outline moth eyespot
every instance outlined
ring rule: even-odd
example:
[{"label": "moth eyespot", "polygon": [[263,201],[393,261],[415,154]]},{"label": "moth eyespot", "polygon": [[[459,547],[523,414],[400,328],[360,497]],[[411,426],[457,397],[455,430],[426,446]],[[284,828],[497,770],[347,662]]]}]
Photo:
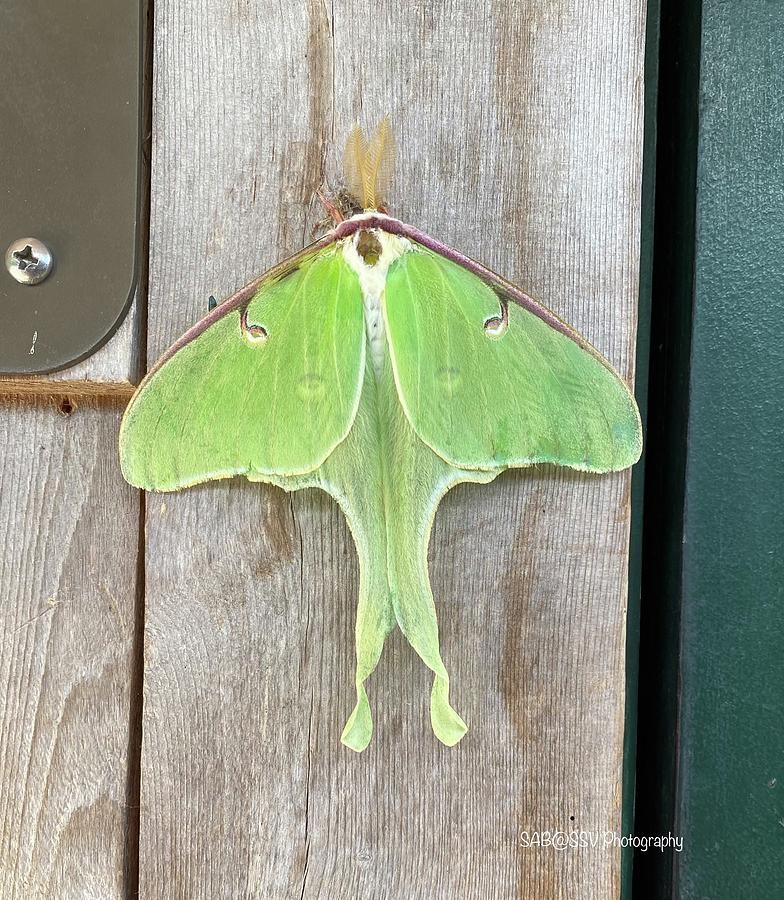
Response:
[{"label": "moth eyespot", "polygon": [[508,327],[509,321],[508,302],[504,297],[499,297],[500,314],[488,317],[484,323],[484,331],[486,336],[491,339],[498,339],[504,335]]},{"label": "moth eyespot", "polygon": [[501,337],[507,329],[508,325],[501,317],[493,316],[485,321],[484,326],[484,332],[488,337],[493,339]]},{"label": "moth eyespot", "polygon": [[247,320],[247,308],[242,311],[240,319],[240,324],[242,333],[246,340],[252,344],[263,343],[268,338],[268,333],[264,326],[249,324]]},{"label": "moth eyespot", "polygon": [[308,401],[320,399],[325,395],[325,387],[324,380],[318,375],[310,373],[305,373],[300,379],[296,387],[297,394],[303,399]]},{"label": "moth eyespot", "polygon": [[457,389],[460,384],[462,379],[461,374],[459,369],[452,367],[444,367],[437,370],[436,375],[437,384],[448,393],[452,393]]},{"label": "moth eyespot", "polygon": [[260,326],[250,326],[243,332],[247,340],[252,343],[263,343],[268,337],[266,330]]}]

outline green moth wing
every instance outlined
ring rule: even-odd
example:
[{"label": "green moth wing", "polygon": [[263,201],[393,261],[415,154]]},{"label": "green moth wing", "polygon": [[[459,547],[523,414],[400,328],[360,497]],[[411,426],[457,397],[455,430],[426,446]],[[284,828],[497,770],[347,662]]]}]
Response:
[{"label": "green moth wing", "polygon": [[365,366],[365,348],[362,295],[358,280],[333,242],[314,253],[306,251],[261,279],[257,290],[244,302],[222,304],[182,338],[144,380],[125,412],[120,433],[120,457],[123,474],[131,484],[150,490],[171,491],[207,480],[240,475],[292,476],[314,471],[346,436],[357,412]]},{"label": "green moth wing", "polygon": [[453,466],[479,471],[549,462],[589,472],[606,472],[623,469],[635,463],[641,454],[641,422],[631,391],[607,361],[567,326],[557,329],[535,313],[508,299],[468,268],[412,241],[411,248],[392,263],[386,280],[384,313],[395,380],[406,415],[422,441]]}]

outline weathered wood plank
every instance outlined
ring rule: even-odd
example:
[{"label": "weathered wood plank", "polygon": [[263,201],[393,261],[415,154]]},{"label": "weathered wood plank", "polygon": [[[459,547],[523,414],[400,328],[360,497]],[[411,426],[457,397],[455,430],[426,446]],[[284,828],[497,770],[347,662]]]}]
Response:
[{"label": "weathered wood plank", "polygon": [[[333,503],[315,492],[295,495],[244,483],[221,483],[150,499],[147,520],[147,606],[140,885],[141,897],[442,898],[466,897],[607,898],[618,892],[619,850],[522,850],[520,829],[620,829],[624,629],[629,501],[627,475],[593,478],[544,470],[504,475],[490,487],[461,487],[444,501],[432,540],[432,579],[456,704],[472,728],[460,747],[448,751],[431,737],[427,715],[429,674],[399,638],[391,641],[371,686],[377,731],[371,747],[359,758],[337,743],[351,705],[356,564],[347,528]],[[312,194],[325,177],[334,182],[343,137],[356,116],[370,123],[390,112],[401,148],[393,211],[517,280],[577,326],[631,378],[638,271],[644,2],[565,0],[529,8],[464,0],[439,6],[423,3],[188,4],[156,3],[149,360],[205,311],[208,294],[224,296],[305,242],[317,210]]]},{"label": "weathered wood plank", "polygon": [[131,686],[133,680],[139,499],[120,479],[115,448],[118,414],[84,404],[70,415],[64,415],[55,403],[26,401],[0,405],[0,479],[2,498],[0,505],[0,777],[0,895],[6,900],[38,898],[121,898],[126,896],[127,830],[136,813],[128,810],[129,745],[133,742],[131,723]]}]

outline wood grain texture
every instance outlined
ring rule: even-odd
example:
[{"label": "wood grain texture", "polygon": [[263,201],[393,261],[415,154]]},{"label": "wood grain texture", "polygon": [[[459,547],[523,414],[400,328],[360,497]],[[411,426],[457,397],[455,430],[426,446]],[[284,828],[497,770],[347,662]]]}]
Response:
[{"label": "wood grain texture", "polygon": [[[624,632],[630,476],[589,477],[543,469],[505,474],[489,487],[463,486],[447,497],[436,520],[431,549],[431,573],[454,702],[472,729],[458,748],[448,750],[433,739],[428,720],[429,673],[398,636],[392,639],[369,686],[378,729],[369,750],[357,757],[337,742],[353,701],[353,631],[358,573],[350,537],[336,505],[315,491],[294,495],[238,480],[150,498],[147,517],[147,573],[140,897],[157,898],[610,898],[619,893],[619,849],[521,849],[522,829],[620,829]],[[388,111],[397,130],[399,157],[392,211],[517,281],[581,330],[629,379],[633,375],[642,135],[643,0],[566,0],[525,6],[463,0],[447,3],[216,3],[170,0],[155,5],[155,70],[148,355],[150,362],[207,308],[208,295],[224,296],[303,245],[319,212],[312,192],[326,180],[334,187],[345,137],[355,117],[371,125]]]},{"label": "wood grain texture", "polygon": [[131,689],[135,622],[139,499],[120,477],[116,456],[117,413],[84,404],[67,416],[54,403],[32,403],[28,397],[25,402],[0,404],[0,482],[3,486],[0,507],[0,642],[0,896],[5,900],[125,898],[127,829],[136,813],[128,810]]}]

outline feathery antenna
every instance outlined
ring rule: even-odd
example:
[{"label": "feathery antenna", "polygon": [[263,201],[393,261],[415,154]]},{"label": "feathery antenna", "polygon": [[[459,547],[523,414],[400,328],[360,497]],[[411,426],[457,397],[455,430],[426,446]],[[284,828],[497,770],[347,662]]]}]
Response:
[{"label": "feathery antenna", "polygon": [[389,118],[385,117],[380,123],[369,143],[359,125],[355,125],[350,134],[346,146],[344,157],[344,172],[348,188],[365,209],[377,209],[382,205],[384,197],[391,184],[394,168],[394,158],[395,146]]},{"label": "feathery antenna", "polygon": [[344,154],[344,173],[348,189],[358,201],[363,202],[365,194],[364,185],[364,176],[365,162],[367,155],[367,142],[360,127],[357,123],[352,129],[348,138]]}]

